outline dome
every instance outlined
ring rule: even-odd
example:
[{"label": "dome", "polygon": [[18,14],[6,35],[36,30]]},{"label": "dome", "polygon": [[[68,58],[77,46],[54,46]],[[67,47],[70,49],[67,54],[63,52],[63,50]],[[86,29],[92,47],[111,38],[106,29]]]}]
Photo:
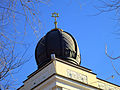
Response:
[{"label": "dome", "polygon": [[60,29],[56,29],[58,28],[54,29],[48,32],[45,36],[41,38],[36,47],[35,54],[35,56],[38,67],[39,68],[43,66],[51,60],[51,54],[55,54],[55,57],[68,62],[78,65],[80,65],[81,61],[79,50],[76,40],[74,39],[72,35]]}]

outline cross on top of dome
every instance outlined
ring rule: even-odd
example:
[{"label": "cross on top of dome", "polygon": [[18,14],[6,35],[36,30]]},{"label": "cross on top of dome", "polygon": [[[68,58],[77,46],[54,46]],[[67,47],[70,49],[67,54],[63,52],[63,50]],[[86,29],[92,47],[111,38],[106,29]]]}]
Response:
[{"label": "cross on top of dome", "polygon": [[55,27],[56,29],[57,27],[57,17],[59,17],[59,14],[55,12],[53,14],[52,12],[52,17],[56,18],[55,19],[55,23],[54,21]]}]

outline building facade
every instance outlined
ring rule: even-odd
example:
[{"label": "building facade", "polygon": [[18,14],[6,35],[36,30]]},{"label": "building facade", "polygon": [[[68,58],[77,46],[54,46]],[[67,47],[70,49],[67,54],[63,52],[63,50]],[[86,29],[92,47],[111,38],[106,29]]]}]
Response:
[{"label": "building facade", "polygon": [[120,90],[120,86],[118,86],[109,82],[103,80],[96,77],[96,74],[91,71],[91,70],[81,66],[77,66],[72,64],[68,62],[66,62],[60,59],[56,58],[55,60],[52,60],[43,67],[42,68],[37,70],[30,75],[29,75],[27,80],[24,81],[24,85],[19,88],[18,90]]},{"label": "building facade", "polygon": [[78,46],[76,41],[72,35],[58,28],[57,29],[57,24],[56,17],[58,17],[58,15],[57,13],[53,13],[53,17],[55,17],[55,29],[53,29],[46,34],[38,43],[35,52],[35,56],[38,67],[38,69],[30,75],[28,77],[24,82],[24,85],[17,89],[20,90],[120,90],[120,86],[116,85],[101,79],[97,78],[95,73],[92,72],[92,70],[86,68],[80,65],[81,61],[81,57]]}]

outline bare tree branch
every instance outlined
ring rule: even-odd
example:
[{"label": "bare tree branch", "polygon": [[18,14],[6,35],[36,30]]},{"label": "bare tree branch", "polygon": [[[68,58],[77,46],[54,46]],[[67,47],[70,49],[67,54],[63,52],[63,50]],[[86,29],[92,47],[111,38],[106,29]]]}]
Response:
[{"label": "bare tree branch", "polygon": [[113,60],[119,59],[120,57],[120,56],[113,58],[112,56],[108,55],[107,50],[107,44],[105,47],[105,53],[111,60],[112,66],[114,70],[117,74],[118,75],[120,76],[120,74],[116,69],[112,61]]},{"label": "bare tree branch", "polygon": [[[36,38],[40,37],[39,36],[41,22],[39,18],[40,10],[39,12],[37,5],[38,7],[40,3],[48,4],[49,0],[0,0],[0,83],[1,81],[0,86],[1,87],[6,90],[7,89],[9,89],[13,86],[11,85],[10,85],[12,80],[15,81],[13,78],[14,78],[12,74],[14,73],[14,69],[16,69],[22,65],[27,61],[29,60],[31,56],[26,58],[25,57],[26,54],[28,49],[24,43],[22,39],[20,42],[18,38],[23,38],[23,39],[27,32],[26,27],[28,25],[32,28],[34,35],[35,33]],[[18,19],[16,19],[20,17],[25,21],[23,28],[24,26],[24,32],[19,32],[21,31],[16,29],[16,24],[18,24]],[[20,46],[25,47],[23,51],[22,49],[22,52],[18,51],[16,53],[16,47],[17,47]],[[14,27],[10,29],[9,27]],[[9,78],[6,77],[11,77],[11,79]],[[19,35],[21,36],[18,36]]]},{"label": "bare tree branch", "polygon": [[110,56],[107,52],[107,44],[105,47],[105,53],[110,59],[115,60],[120,58],[120,56],[114,57]]},{"label": "bare tree branch", "polygon": [[101,13],[107,13],[113,11],[115,11],[115,15],[117,18],[117,20],[120,20],[120,0],[100,0],[99,3],[100,1],[100,6],[95,6],[95,7],[98,11],[99,12],[95,15],[103,14]]}]

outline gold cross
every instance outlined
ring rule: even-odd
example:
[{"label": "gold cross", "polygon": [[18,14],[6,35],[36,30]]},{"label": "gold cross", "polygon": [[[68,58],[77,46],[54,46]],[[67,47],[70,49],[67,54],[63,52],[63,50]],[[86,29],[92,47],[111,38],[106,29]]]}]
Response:
[{"label": "gold cross", "polygon": [[52,12],[52,17],[54,17],[55,19],[55,23],[54,21],[55,27],[56,29],[57,27],[57,23],[56,18],[60,16],[59,15],[59,14],[55,12],[53,14]]}]

